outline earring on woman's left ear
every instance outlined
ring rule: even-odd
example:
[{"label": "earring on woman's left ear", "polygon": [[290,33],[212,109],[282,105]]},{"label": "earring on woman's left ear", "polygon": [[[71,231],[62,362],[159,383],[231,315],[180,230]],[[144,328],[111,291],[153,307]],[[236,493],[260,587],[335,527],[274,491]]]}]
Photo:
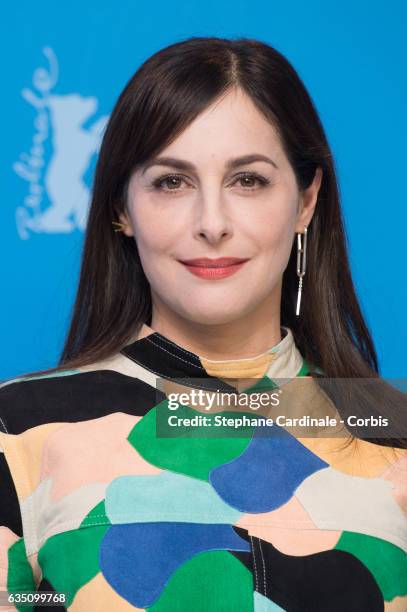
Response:
[{"label": "earring on woman's left ear", "polygon": [[299,284],[297,297],[296,314],[298,317],[300,310],[300,305],[302,292],[303,278],[305,274],[306,266],[306,259],[307,237],[307,225],[304,228],[304,237],[302,242],[302,234],[300,233],[297,234],[297,274],[299,278]]}]

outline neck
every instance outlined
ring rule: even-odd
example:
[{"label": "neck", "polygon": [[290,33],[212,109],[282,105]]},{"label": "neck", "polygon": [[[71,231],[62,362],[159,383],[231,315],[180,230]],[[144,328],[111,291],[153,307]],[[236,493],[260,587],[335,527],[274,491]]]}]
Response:
[{"label": "neck", "polygon": [[280,308],[274,308],[270,301],[263,303],[259,308],[240,319],[223,323],[213,324],[198,323],[182,317],[177,313],[170,311],[161,304],[153,308],[150,327],[193,353],[213,360],[232,359],[238,359],[254,357],[266,351],[280,342],[281,338],[280,317]]}]

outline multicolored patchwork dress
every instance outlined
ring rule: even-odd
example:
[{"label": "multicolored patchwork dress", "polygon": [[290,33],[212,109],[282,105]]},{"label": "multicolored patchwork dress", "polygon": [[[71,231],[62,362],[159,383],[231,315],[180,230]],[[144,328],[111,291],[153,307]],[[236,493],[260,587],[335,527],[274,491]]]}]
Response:
[{"label": "multicolored patchwork dress", "polygon": [[[281,389],[283,380],[288,391],[301,379],[317,386],[287,327],[282,327],[282,341],[255,358],[211,361],[190,351],[144,324],[128,345],[111,358],[81,368],[10,380],[0,387],[0,589],[4,596],[32,592],[61,594],[63,604],[22,606],[17,596],[6,610],[65,610],[83,612],[117,612],[135,610],[158,612],[268,612],[282,610],[303,612],[352,612],[407,611],[407,451],[356,439],[345,447],[337,437],[298,437],[280,425],[264,426],[252,409],[244,434],[225,425],[215,433],[215,418],[227,412],[223,405],[209,412],[186,399],[171,407],[169,389],[204,391],[204,398],[215,393],[237,391],[239,381],[250,379],[256,383],[244,387],[246,396],[261,388]],[[184,424],[174,434],[169,415]],[[229,411],[230,418],[247,414],[248,410]],[[206,428],[196,418],[206,416]]]}]

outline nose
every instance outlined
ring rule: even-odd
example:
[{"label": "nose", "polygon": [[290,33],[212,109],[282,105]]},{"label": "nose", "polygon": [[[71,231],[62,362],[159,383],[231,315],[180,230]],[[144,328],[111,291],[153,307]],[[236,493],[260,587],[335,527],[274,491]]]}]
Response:
[{"label": "nose", "polygon": [[194,235],[197,239],[206,241],[211,244],[230,238],[233,234],[231,221],[226,203],[219,189],[214,188],[202,191],[196,203],[196,208],[194,218]]}]

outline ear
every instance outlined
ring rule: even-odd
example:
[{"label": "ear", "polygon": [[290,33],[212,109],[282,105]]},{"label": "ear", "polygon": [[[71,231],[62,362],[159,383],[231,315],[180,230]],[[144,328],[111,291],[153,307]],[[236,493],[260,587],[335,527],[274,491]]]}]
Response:
[{"label": "ear", "polygon": [[303,233],[304,227],[309,225],[315,210],[319,190],[321,185],[323,173],[321,167],[318,166],[315,172],[314,178],[310,186],[301,192],[300,193],[299,206],[296,223],[295,232],[298,233]]},{"label": "ear", "polygon": [[127,236],[129,237],[134,236],[134,232],[132,226],[130,217],[127,212],[128,211],[124,210],[119,213],[118,218],[119,216],[119,221],[124,224],[123,233]]}]

